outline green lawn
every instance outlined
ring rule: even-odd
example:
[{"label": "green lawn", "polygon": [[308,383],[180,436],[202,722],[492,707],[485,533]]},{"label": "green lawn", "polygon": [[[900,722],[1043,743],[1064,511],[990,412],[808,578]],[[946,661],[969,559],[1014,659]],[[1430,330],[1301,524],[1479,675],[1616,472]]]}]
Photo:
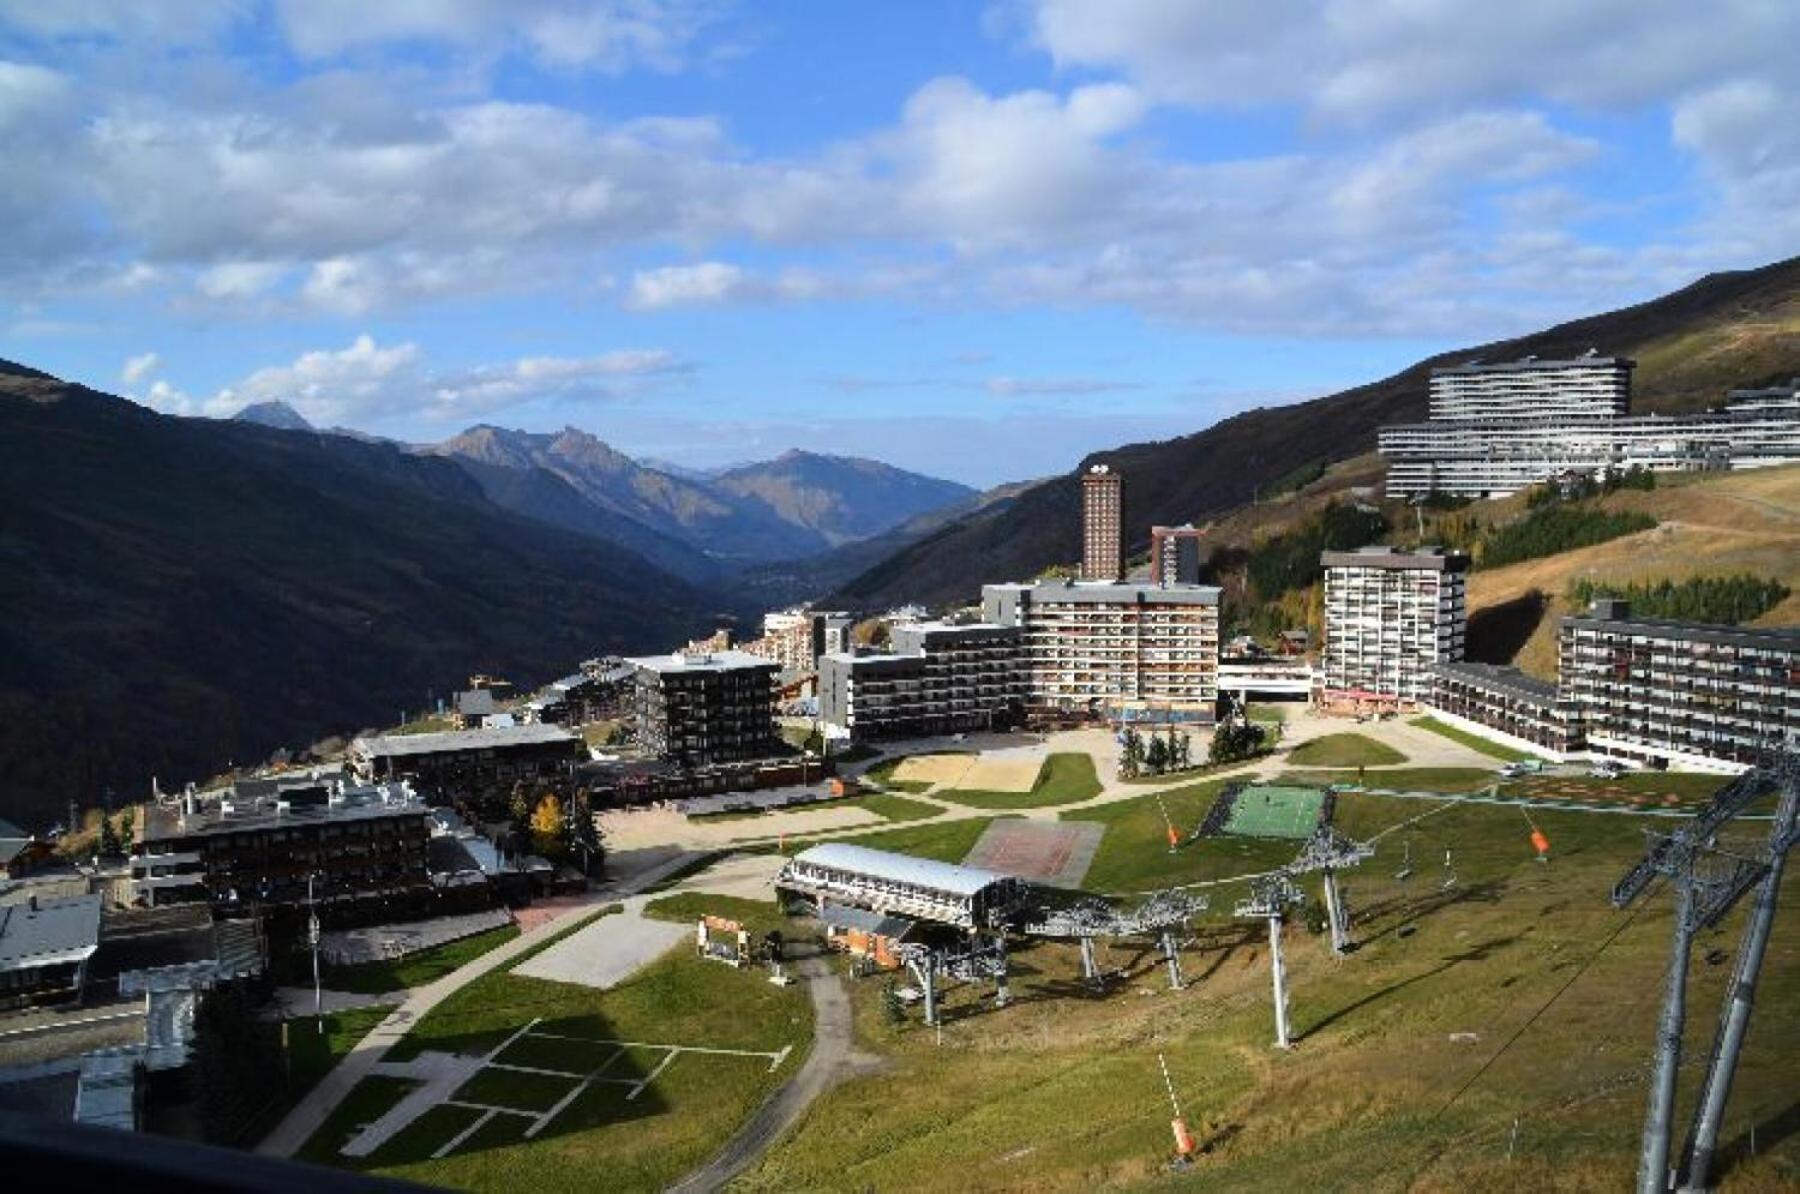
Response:
[{"label": "green lawn", "polygon": [[1400,752],[1363,734],[1344,732],[1324,736],[1295,747],[1288,758],[1295,766],[1345,768],[1363,766],[1391,766],[1406,763],[1406,757]]},{"label": "green lawn", "polygon": [[[1645,818],[1533,812],[1553,844],[1551,864],[1538,865],[1518,809],[1348,795],[1339,798],[1339,824],[1361,839],[1432,814],[1381,839],[1376,858],[1342,877],[1359,951],[1340,959],[1296,917],[1285,934],[1296,1050],[1272,1050],[1266,927],[1230,918],[1233,888],[1221,889],[1182,957],[1187,989],[1168,991],[1154,951],[1129,942],[1100,944],[1101,965],[1127,968],[1130,977],[1099,996],[1081,990],[1074,947],[1050,942],[1018,943],[1009,1009],[977,1004],[973,983],[950,991],[941,1041],[913,1015],[900,1027],[886,1022],[879,980],[853,986],[861,1046],[888,1059],[888,1069],[832,1091],[737,1184],[748,1191],[909,1188],[925,1173],[947,1174],[959,1189],[1064,1191],[1156,1187],[1505,1191],[1530,1188],[1619,1189],[1631,1186],[1669,928],[1666,894],[1635,915],[1611,909],[1604,893],[1642,852]],[[1792,1189],[1800,1172],[1800,1134],[1784,1132],[1794,1098],[1787,1026],[1800,1018],[1800,953],[1772,950],[1728,1116],[1741,1160],[1725,1189]],[[1730,967],[1704,965],[1698,949],[1689,987],[1688,1050],[1704,1058]],[[1172,1177],[1162,1057],[1203,1151],[1191,1173]],[[1142,851],[1167,858],[1153,801],[1144,798],[1105,808],[1112,831],[1136,822]],[[1691,1108],[1701,1066],[1683,1067],[1680,1107]],[[1729,950],[1741,925],[1741,909],[1716,934]],[[1186,879],[1225,869],[1196,854]],[[1442,888],[1444,850],[1452,850],[1456,886]],[[1415,873],[1394,878],[1409,841]],[[1756,1158],[1746,1148],[1751,1126],[1760,1127]]]},{"label": "green lawn", "polygon": [[1540,759],[1539,755],[1513,748],[1451,725],[1429,716],[1412,719],[1410,724],[1437,734],[1488,756],[1507,762]]},{"label": "green lawn", "polygon": [[1054,753],[1047,757],[1031,790],[1027,792],[1006,792],[948,789],[936,791],[933,795],[946,801],[987,809],[1014,809],[1052,806],[1077,802],[1099,795],[1102,789],[1092,757],[1084,753]]},{"label": "green lawn", "polygon": [[[522,1038],[507,1056],[528,1065],[550,1058],[616,1058],[606,1075],[643,1079],[667,1056],[662,1050],[605,1047],[603,1041],[620,1040],[770,1051],[793,1045],[793,1052],[773,1074],[766,1059],[683,1054],[633,1101],[627,1086],[598,1084],[584,1091],[532,1141],[522,1137],[528,1119],[501,1115],[447,1158],[432,1160],[430,1154],[474,1118],[442,1105],[368,1159],[343,1158],[336,1150],[355,1130],[398,1101],[410,1087],[397,1079],[368,1079],[358,1087],[303,1151],[304,1158],[430,1184],[472,1190],[566,1189],[660,1190],[701,1163],[800,1065],[811,1040],[811,1007],[804,987],[775,988],[757,971],[742,971],[699,959],[678,948],[610,991],[525,978],[504,970],[484,975],[448,998],[419,1022],[388,1056],[396,1061],[426,1050],[469,1053],[490,1050],[535,1018],[541,1031],[579,1039]],[[465,1088],[470,1098],[529,1109],[547,1107],[576,1086],[571,1078],[487,1069],[478,1073]]]},{"label": "green lawn", "polygon": [[326,967],[322,976],[323,985],[329,989],[360,993],[382,993],[426,985],[520,935],[516,925],[507,925],[397,959],[383,960],[349,966]]},{"label": "green lawn", "polygon": [[1533,776],[1503,783],[1501,789],[1504,794],[1554,799],[1558,798],[1632,804],[1635,798],[1647,804],[1663,804],[1669,796],[1687,806],[1708,799],[1729,781],[1727,777],[1709,774],[1644,771],[1624,774],[1617,779],[1607,780],[1584,775],[1570,776]]},{"label": "green lawn", "polygon": [[786,934],[791,928],[791,921],[782,915],[771,900],[758,900],[708,893],[684,892],[658,898],[647,903],[643,914],[650,918],[692,925],[702,916],[710,914],[740,921],[750,932],[763,934],[776,929]]},{"label": "green lawn", "polygon": [[824,840],[843,841],[863,846],[942,861],[961,862],[991,822],[992,818],[980,817],[953,821],[923,822],[894,829],[838,836],[802,842],[788,842],[785,853],[792,855]]},{"label": "green lawn", "polygon": [[1061,819],[1097,822],[1108,827],[1083,882],[1087,890],[1104,893],[1138,892],[1271,869],[1291,859],[1295,851],[1293,843],[1218,837],[1184,845],[1175,853],[1170,853],[1164,807],[1184,842],[1203,819],[1227,781],[1215,780],[1169,791],[1158,796],[1145,796],[1066,814]]},{"label": "green lawn", "polygon": [[[1364,776],[1363,782],[1366,786],[1402,790],[1440,791],[1453,793],[1470,792],[1487,788],[1499,781],[1496,772],[1482,768],[1402,768],[1372,772]],[[1299,771],[1280,772],[1270,783],[1320,786],[1354,784],[1357,780],[1341,771]]]},{"label": "green lawn", "polygon": [[928,803],[886,793],[871,793],[845,802],[852,806],[866,809],[889,821],[900,822],[923,820],[938,816],[943,811],[938,807]]}]

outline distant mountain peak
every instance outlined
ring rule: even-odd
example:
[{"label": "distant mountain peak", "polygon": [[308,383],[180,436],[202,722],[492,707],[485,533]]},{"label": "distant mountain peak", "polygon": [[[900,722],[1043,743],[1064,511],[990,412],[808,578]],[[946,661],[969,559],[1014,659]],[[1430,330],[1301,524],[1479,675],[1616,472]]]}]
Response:
[{"label": "distant mountain peak", "polygon": [[249,404],[233,415],[233,421],[244,422],[281,430],[298,431],[313,431],[313,425],[292,406],[280,399]]}]

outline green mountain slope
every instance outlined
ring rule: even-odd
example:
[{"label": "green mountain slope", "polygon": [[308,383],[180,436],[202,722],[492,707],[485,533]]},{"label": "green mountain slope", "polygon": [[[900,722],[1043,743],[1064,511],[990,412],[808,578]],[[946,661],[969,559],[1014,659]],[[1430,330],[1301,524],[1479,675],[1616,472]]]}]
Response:
[{"label": "green mountain slope", "polygon": [[1388,378],[1311,401],[1244,412],[1198,433],[1168,441],[1129,445],[1092,454],[1077,470],[1028,490],[1007,506],[973,515],[903,549],[842,586],[831,600],[856,609],[877,609],[908,601],[944,604],[972,598],[983,581],[1029,578],[1048,565],[1073,561],[1079,556],[1079,472],[1102,462],[1125,475],[1125,522],[1129,553],[1146,549],[1150,524],[1205,520],[1248,503],[1257,489],[1307,466],[1343,460],[1371,451],[1379,425],[1425,418],[1430,369],[1475,357],[1568,356],[1593,347],[1638,359],[1634,410],[1671,413],[1715,405],[1731,386],[1763,384],[1800,373],[1800,257],[1753,270],[1710,275],[1674,294],[1523,337],[1440,354]]},{"label": "green mountain slope", "polygon": [[156,775],[166,787],[329,734],[389,722],[482,670],[529,682],[545,680],[598,651],[660,651],[714,621],[707,599],[633,552],[503,512],[455,464],[341,436],[294,433],[238,422],[173,418],[18,367],[0,365],[0,679],[0,816],[38,826],[59,816],[70,798],[94,804],[108,788],[139,798]]}]

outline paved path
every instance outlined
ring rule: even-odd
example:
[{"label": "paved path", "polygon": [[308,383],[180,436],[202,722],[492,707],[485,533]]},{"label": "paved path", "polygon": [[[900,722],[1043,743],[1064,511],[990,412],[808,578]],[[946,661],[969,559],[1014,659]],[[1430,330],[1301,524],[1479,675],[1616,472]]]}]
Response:
[{"label": "paved path", "polygon": [[882,1059],[857,1051],[854,1044],[854,1017],[851,1002],[841,979],[823,958],[814,956],[797,963],[796,970],[806,978],[815,1018],[813,1048],[798,1072],[770,1096],[756,1113],[708,1164],[669,1188],[670,1192],[708,1192],[718,1190],[749,1169],[798,1120],[817,1098],[847,1079],[878,1070],[886,1064]]},{"label": "paved path", "polygon": [[605,989],[615,986],[695,932],[691,924],[645,919],[640,913],[649,896],[638,896],[627,899],[622,913],[596,920],[519,966],[514,972],[523,976]]},{"label": "paved path", "polygon": [[686,864],[690,856],[679,852],[653,869],[638,873],[621,887],[588,893],[586,905],[522,934],[432,983],[409,992],[403,1004],[358,1042],[256,1148],[259,1155],[291,1157],[316,1133],[336,1107],[362,1079],[371,1075],[389,1047],[403,1037],[420,1019],[450,995],[478,977],[499,968],[557,934],[573,922],[598,915],[603,906],[650,885]]},{"label": "paved path", "polygon": [[[319,992],[319,1007],[326,1014],[383,1006],[393,1006],[403,1003],[410,993],[405,989],[378,993],[349,992],[327,988]],[[289,1018],[313,1016],[315,1009],[315,990],[309,986],[283,986],[276,989],[274,999],[276,1006],[272,1014]]]}]

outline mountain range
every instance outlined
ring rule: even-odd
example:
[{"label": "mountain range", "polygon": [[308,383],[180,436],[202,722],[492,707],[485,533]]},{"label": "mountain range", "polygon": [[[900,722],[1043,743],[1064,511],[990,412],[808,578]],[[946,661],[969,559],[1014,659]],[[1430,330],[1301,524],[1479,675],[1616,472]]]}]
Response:
[{"label": "mountain range", "polygon": [[1080,474],[1094,464],[1106,464],[1125,477],[1124,523],[1130,555],[1146,551],[1151,524],[1199,523],[1244,505],[1278,479],[1371,452],[1380,425],[1426,418],[1430,370],[1476,358],[1569,357],[1592,347],[1637,360],[1632,410],[1643,413],[1683,413],[1719,404],[1729,387],[1766,385],[1800,375],[1800,256],[1757,269],[1713,274],[1667,296],[1528,335],[1435,355],[1385,379],[1313,400],[1238,414],[1193,435],[1095,452],[1073,470],[937,529],[838,586],[827,600],[854,609],[880,609],[907,602],[941,605],[972,599],[983,580],[1028,579],[1050,566],[1075,562],[1080,554]]}]

